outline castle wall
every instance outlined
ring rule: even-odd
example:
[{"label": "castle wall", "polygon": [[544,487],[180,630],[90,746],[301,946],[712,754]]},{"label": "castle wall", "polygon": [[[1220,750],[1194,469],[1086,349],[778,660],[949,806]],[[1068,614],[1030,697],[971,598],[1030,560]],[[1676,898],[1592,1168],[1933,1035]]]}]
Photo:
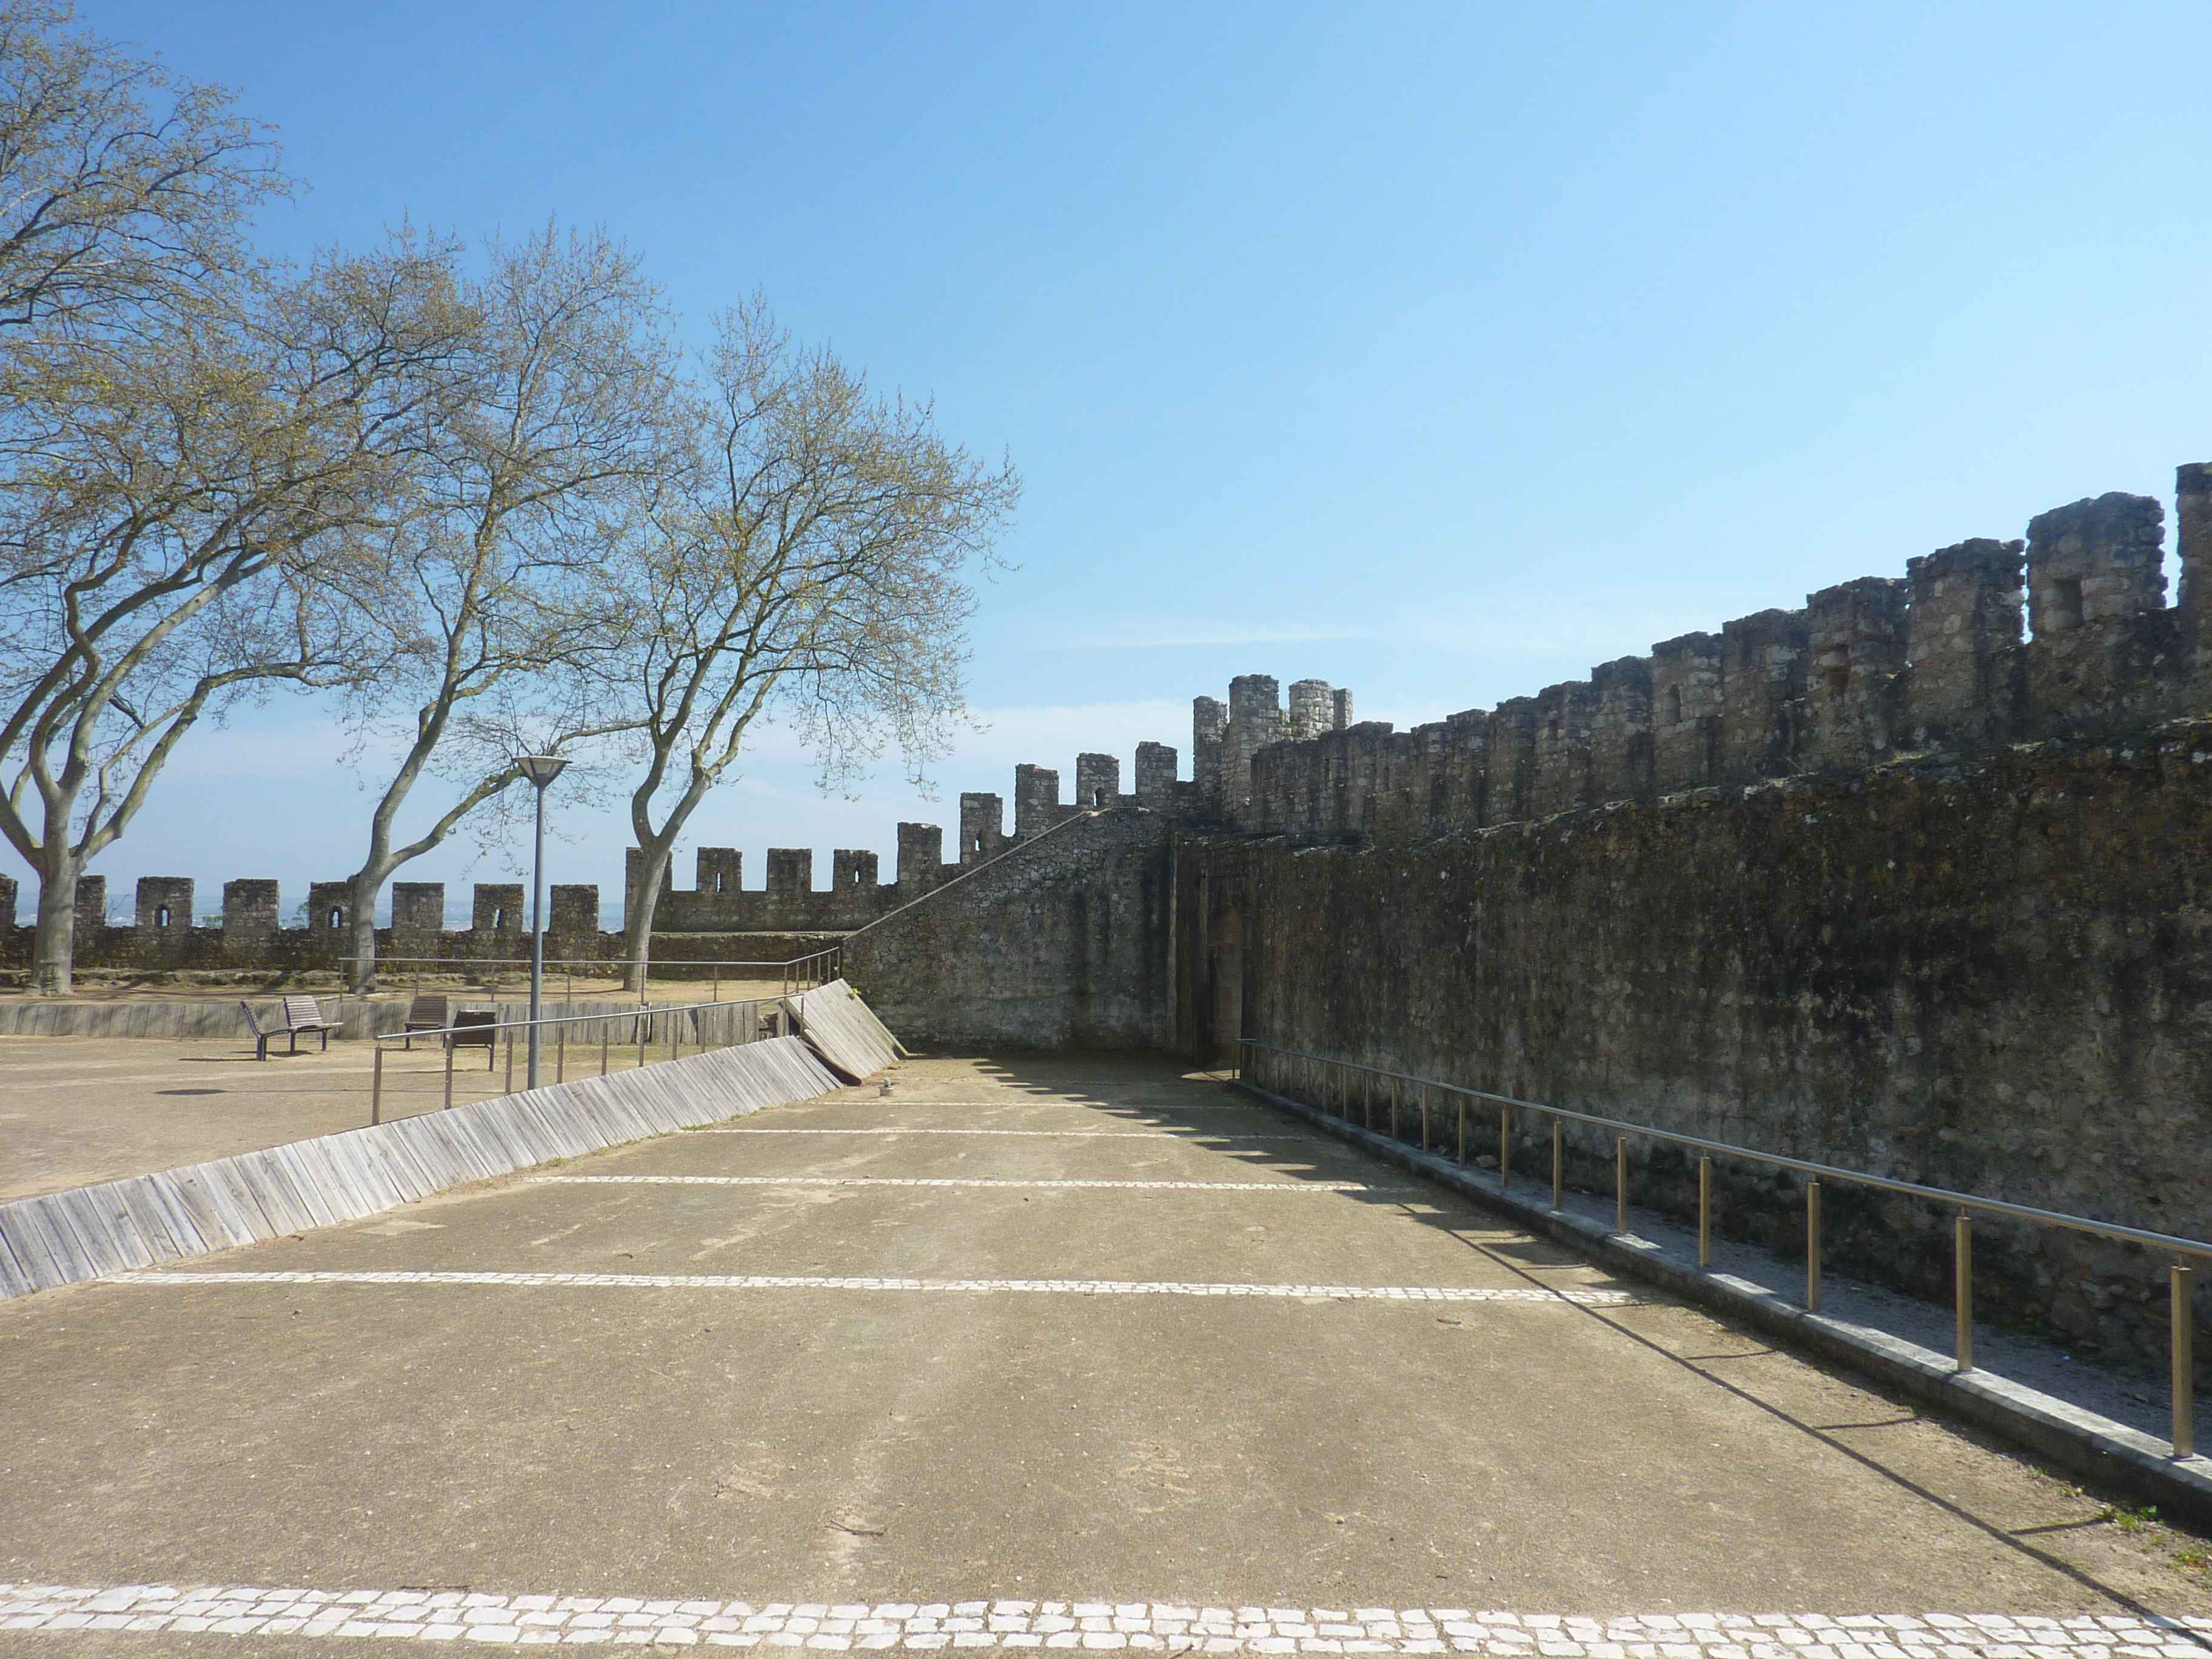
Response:
[{"label": "castle wall", "polygon": [[1059,1047],[1164,1048],[1171,1037],[1164,976],[1170,919],[1170,818],[1127,805],[1064,823],[1032,844],[1020,844],[845,939],[842,970],[889,1026],[912,1046],[977,1049]]},{"label": "castle wall", "polygon": [[[1200,1061],[1219,1053],[1218,1010],[1239,1008],[1242,1030],[1278,1043],[1700,1135],[2190,1237],[2212,1234],[2212,720],[2176,722],[2141,744],[2044,743],[1878,769],[1680,794],[1396,846],[1305,847],[1286,839],[1184,835],[1177,849],[1177,1046]],[[2164,1354],[2164,1261],[2060,1231],[1977,1223],[1978,1296],[1984,1308],[2150,1367]],[[1940,1299],[1950,1273],[1948,1215],[1831,1184],[1826,1195],[1830,1264]],[[1719,1223],[1729,1235],[1802,1251],[1802,1189],[1720,1161]],[[1637,1200],[1694,1214],[1694,1162],[1636,1149]],[[1577,1180],[1608,1190],[1612,1141],[1573,1133]],[[1232,998],[1207,981],[1232,929],[1243,981]],[[1548,1127],[1528,1121],[1528,1168],[1548,1164]]]},{"label": "castle wall", "polygon": [[2187,465],[2176,473],[2179,599],[2169,607],[2162,568],[2164,507],[2151,497],[2111,493],[2037,515],[2024,541],[1970,540],[1907,561],[1904,576],[1866,576],[1809,594],[1802,609],[1766,609],[1597,666],[1589,676],[1395,734],[1386,723],[1350,724],[1349,697],[1316,681],[1294,682],[1285,709],[1271,678],[1245,675],[1232,682],[1227,709],[1210,697],[1194,704],[1194,742],[1218,764],[1206,799],[1212,817],[1243,830],[1309,836],[1416,839],[1684,789],[1865,768],[1935,749],[1982,752],[2003,744],[2131,729],[2212,707],[2212,465]]},{"label": "castle wall", "polygon": [[[890,881],[883,881],[878,854],[867,849],[833,848],[829,887],[816,890],[812,848],[769,848],[763,889],[746,889],[738,848],[698,848],[693,888],[664,884],[654,918],[663,957],[682,958],[696,948],[704,961],[769,960],[785,940],[796,956],[910,903],[969,869],[1087,812],[1139,805],[1157,815],[1200,812],[1202,784],[1178,781],[1176,749],[1148,742],[1137,748],[1135,796],[1121,793],[1120,757],[1091,751],[1077,757],[1078,801],[1061,803],[1056,769],[1030,764],[1016,769],[1016,828],[1006,830],[1004,797],[975,792],[960,796],[959,843],[948,863],[940,826],[908,823],[897,826],[898,857]],[[332,969],[343,962],[354,899],[349,881],[313,882],[294,926],[285,925],[277,882],[252,878],[223,883],[222,926],[195,927],[192,878],[149,876],[137,882],[134,927],[108,926],[106,877],[87,873],[78,883],[76,964],[82,969]],[[391,884],[392,926],[377,930],[379,957],[405,966],[405,959],[519,960],[528,953],[529,895],[522,883],[475,883],[467,929],[446,928],[447,884],[400,881]],[[547,892],[548,958],[610,959],[619,955],[619,937],[602,933],[599,886],[556,883]],[[15,877],[0,876],[0,969],[28,967],[35,930],[13,922],[21,890]],[[641,853],[627,851],[623,889],[632,908],[639,890]]]}]

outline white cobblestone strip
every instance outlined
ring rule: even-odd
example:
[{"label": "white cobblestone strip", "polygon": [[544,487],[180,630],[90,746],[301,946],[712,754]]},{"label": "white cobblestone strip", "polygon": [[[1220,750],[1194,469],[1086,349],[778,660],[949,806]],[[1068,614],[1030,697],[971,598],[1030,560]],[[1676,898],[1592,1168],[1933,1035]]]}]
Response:
[{"label": "white cobblestone strip", "polygon": [[782,1289],[1241,1297],[1308,1300],[1527,1304],[1589,1306],[1623,1306],[1638,1299],[1626,1291],[1604,1289],[1545,1289],[1518,1287],[1407,1286],[1010,1279],[928,1279],[891,1276],[699,1275],[438,1270],[342,1271],[303,1270],[216,1273],[145,1271],[117,1275],[109,1282],[143,1286],[283,1285],[441,1285],[511,1288],[649,1288],[733,1290]]},{"label": "white cobblestone strip", "polygon": [[[714,1127],[693,1132],[697,1133],[739,1134],[839,1135],[878,1137],[907,1135],[952,1135],[1048,1138],[1158,1138],[1185,1139],[1193,1134],[1223,1135],[1225,1132],[1192,1128],[1182,1130],[1078,1130],[969,1127],[892,1127],[873,1128],[830,1127]],[[1246,1142],[1308,1142],[1319,1138],[1310,1134],[1239,1135],[1233,1138]]]},{"label": "white cobblestone strip", "polygon": [[1358,1182],[1285,1180],[1255,1182],[1123,1179],[930,1178],[848,1176],[757,1176],[594,1175],[539,1176],[540,1183],[584,1184],[599,1183],[655,1185],[957,1188],[1182,1190],[1209,1192],[1337,1193],[1409,1194],[1419,1189],[1408,1186],[1376,1186]]},{"label": "white cobblestone strip", "polygon": [[2212,1650],[2212,1620],[2132,1615],[1686,1613],[1592,1618],[1442,1607],[1305,1607],[1093,1601],[973,1600],[953,1603],[823,1603],[437,1591],[161,1585],[100,1587],[0,1583],[0,1631],[60,1633],[81,1630],[459,1641],[501,1645],[648,1645],[847,1650],[1048,1648],[1183,1653],[1481,1654],[1492,1659],[2204,1659]]}]

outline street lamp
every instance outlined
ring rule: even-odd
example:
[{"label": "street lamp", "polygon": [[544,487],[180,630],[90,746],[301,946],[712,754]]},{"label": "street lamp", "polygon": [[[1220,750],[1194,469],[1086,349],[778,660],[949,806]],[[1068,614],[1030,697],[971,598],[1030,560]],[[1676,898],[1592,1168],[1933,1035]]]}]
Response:
[{"label": "street lamp", "polygon": [[546,790],[568,763],[563,757],[527,754],[516,757],[515,767],[537,790],[535,850],[531,917],[532,938],[527,1066],[527,1086],[534,1089],[538,1085],[541,1027],[544,931],[542,917],[544,803]]}]

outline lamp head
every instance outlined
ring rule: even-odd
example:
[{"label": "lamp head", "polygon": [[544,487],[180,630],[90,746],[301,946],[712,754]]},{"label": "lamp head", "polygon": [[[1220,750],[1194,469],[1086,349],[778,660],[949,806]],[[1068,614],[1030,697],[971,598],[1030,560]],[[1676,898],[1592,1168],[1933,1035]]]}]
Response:
[{"label": "lamp head", "polygon": [[550,785],[566,768],[569,762],[565,757],[548,755],[526,755],[516,757],[515,765],[523,775],[541,791]]}]

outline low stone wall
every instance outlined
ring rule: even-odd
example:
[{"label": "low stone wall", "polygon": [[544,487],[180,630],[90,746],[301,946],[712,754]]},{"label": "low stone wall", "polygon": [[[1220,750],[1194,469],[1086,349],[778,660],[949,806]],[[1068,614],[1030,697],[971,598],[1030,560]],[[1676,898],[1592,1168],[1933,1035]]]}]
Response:
[{"label": "low stone wall", "polygon": [[[1177,848],[1177,1030],[1193,1056],[1212,1059],[1237,1030],[1287,1046],[1775,1152],[2187,1237],[2212,1237],[2212,722],[2188,721],[2127,746],[2024,745],[1967,762],[1923,758],[1848,776],[1705,790],[1392,847],[1316,848],[1265,838],[1185,838]],[[1980,1306],[2131,1365],[2164,1364],[2166,1263],[2133,1249],[2058,1230],[1977,1221],[1976,1287]],[[1949,1293],[1950,1217],[1915,1201],[1832,1186],[1824,1222],[1836,1266],[1936,1298]],[[1800,1183],[1722,1160],[1717,1212],[1725,1233],[1802,1255]],[[1692,1213],[1694,1159],[1637,1148],[1632,1178],[1639,1202]],[[1612,1183],[1610,1139],[1570,1133],[1571,1178],[1601,1192]],[[1526,1159],[1548,1162],[1547,1129],[1528,1122]]]}]

